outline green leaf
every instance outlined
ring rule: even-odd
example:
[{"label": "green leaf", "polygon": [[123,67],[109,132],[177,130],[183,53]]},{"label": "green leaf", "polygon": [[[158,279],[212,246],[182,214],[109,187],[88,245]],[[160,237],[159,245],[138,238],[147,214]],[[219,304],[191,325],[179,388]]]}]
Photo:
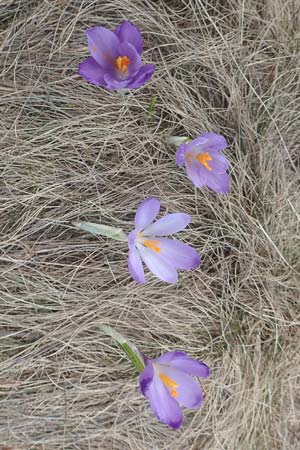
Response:
[{"label": "green leaf", "polygon": [[71,223],[77,228],[81,230],[87,231],[91,233],[100,235],[111,238],[112,239],[120,241],[127,241],[127,236],[125,232],[121,229],[105,225],[92,223],[88,222],[77,222],[75,221]]},{"label": "green leaf", "polygon": [[109,326],[103,324],[98,326],[103,332],[114,339],[120,346],[131,362],[136,369],[139,373],[143,371],[145,367],[143,361],[142,363],[142,358],[137,348],[127,339],[119,333],[113,328]]},{"label": "green leaf", "polygon": [[189,137],[179,136],[169,136],[167,139],[167,144],[172,145],[179,146],[181,143],[185,142],[189,142],[191,139]]},{"label": "green leaf", "polygon": [[133,351],[128,343],[124,344],[122,344],[121,347],[128,357],[136,369],[139,373],[143,371],[145,366],[144,365],[138,356]]}]

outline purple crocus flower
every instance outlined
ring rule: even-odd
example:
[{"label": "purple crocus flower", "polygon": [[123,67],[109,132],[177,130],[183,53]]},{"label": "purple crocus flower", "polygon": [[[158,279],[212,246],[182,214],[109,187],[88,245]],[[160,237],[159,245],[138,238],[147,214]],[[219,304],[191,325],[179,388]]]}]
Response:
[{"label": "purple crocus flower", "polygon": [[146,359],[146,367],[140,375],[139,380],[140,388],[143,395],[149,399],[151,407],[156,417],[162,422],[177,430],[181,426],[183,419],[183,414],[180,405],[193,409],[201,408],[203,401],[203,394],[200,384],[193,380],[192,376],[207,378],[210,374],[210,368],[202,362],[190,358],[186,353],[178,351],[171,351],[153,360]]},{"label": "purple crocus flower", "polygon": [[185,166],[189,177],[196,187],[200,187],[207,186],[218,193],[225,194],[229,192],[229,176],[227,172],[228,167],[228,163],[224,155],[219,152],[225,149],[227,145],[226,139],[221,135],[213,133],[203,133],[197,138],[186,143],[182,143],[178,148],[176,154],[176,162],[179,167]]},{"label": "purple crocus flower", "polygon": [[91,83],[98,85],[110,90],[131,89],[135,89],[145,84],[152,76],[156,66],[150,64],[144,65],[141,64],[141,55],[143,47],[143,39],[138,28],[128,21],[123,21],[114,31],[101,27],[96,26],[86,30],[88,41],[88,45],[91,56],[82,62],[79,67],[79,74],[85,79]]},{"label": "purple crocus flower", "polygon": [[171,235],[186,228],[190,221],[190,217],[188,214],[180,213],[169,214],[153,223],[160,209],[160,203],[158,199],[151,197],[140,204],[137,210],[135,218],[135,229],[128,236],[129,255],[128,262],[129,270],[134,280],[140,283],[145,283],[145,277],[142,260],[153,274],[162,280],[169,283],[175,283],[178,278],[177,269],[195,269],[201,262],[200,257],[194,249],[187,245],[176,240],[168,239],[162,236]]}]

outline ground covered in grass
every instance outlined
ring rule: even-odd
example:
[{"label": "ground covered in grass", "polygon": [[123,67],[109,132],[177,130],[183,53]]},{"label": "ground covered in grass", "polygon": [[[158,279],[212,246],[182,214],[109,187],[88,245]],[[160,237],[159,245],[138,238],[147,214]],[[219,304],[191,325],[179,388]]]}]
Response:
[{"label": "ground covered in grass", "polygon": [[[299,450],[300,397],[299,392],[299,310],[299,143],[300,139],[299,82],[300,19],[296,0],[39,0],[7,0],[0,2],[0,136],[1,140],[0,175],[0,300],[0,435],[1,449],[26,450],[94,449],[112,450]],[[190,228],[179,237],[200,251],[204,263],[195,271],[181,273],[177,285],[166,285],[147,273],[147,285],[136,285],[127,272],[127,244],[107,240],[75,229],[70,222],[80,219],[116,226],[130,232],[137,205],[148,196],[160,197],[163,213],[181,211],[192,215]],[[139,393],[136,373],[116,345],[97,328],[100,323],[110,324],[132,340],[143,352],[154,357],[168,350],[181,349],[211,366],[212,377],[202,382],[206,402],[201,410],[186,411],[183,428],[176,432],[157,422],[146,401]],[[84,81],[77,73],[77,66],[88,54],[84,29],[96,24],[114,28],[124,18],[132,21],[141,28],[145,41],[144,61],[158,65],[152,81],[143,88],[125,94],[105,91]],[[231,193],[223,197],[205,188],[197,191],[174,162],[175,149],[166,144],[167,136],[185,134],[194,137],[205,130],[224,134],[230,144],[226,154],[230,160]],[[153,95],[157,98],[156,106],[148,112]]]}]

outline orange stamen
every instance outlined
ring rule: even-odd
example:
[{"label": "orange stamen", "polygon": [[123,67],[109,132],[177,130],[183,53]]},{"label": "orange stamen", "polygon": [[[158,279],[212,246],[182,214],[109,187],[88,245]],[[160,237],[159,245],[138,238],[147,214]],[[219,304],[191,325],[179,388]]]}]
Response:
[{"label": "orange stamen", "polygon": [[177,398],[179,394],[178,393],[175,389],[173,390],[171,390],[170,393],[172,397]]},{"label": "orange stamen", "polygon": [[208,170],[211,171],[212,169],[209,165],[207,161],[211,161],[212,159],[212,158],[207,151],[204,153],[198,154],[196,157],[199,162]]},{"label": "orange stamen", "polygon": [[166,387],[173,390],[174,389],[178,388],[179,386],[174,380],[165,374],[163,373],[162,372],[159,376],[159,377]]},{"label": "orange stamen", "polygon": [[144,240],[143,243],[145,246],[149,248],[155,252],[159,253],[161,250],[160,245],[160,241],[156,240]]},{"label": "orange stamen", "polygon": [[116,60],[116,65],[119,70],[122,74],[125,74],[127,70],[128,66],[129,65],[131,61],[130,60],[127,56],[119,56]]},{"label": "orange stamen", "polygon": [[180,386],[171,378],[165,374],[163,373],[162,372],[159,376],[159,377],[163,383],[170,391],[170,395],[175,398],[179,397],[178,396],[177,388]]}]

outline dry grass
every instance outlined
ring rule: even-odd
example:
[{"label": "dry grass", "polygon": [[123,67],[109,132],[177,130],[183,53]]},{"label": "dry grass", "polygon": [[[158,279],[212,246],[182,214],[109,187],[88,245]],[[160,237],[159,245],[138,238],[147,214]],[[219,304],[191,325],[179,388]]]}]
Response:
[{"label": "dry grass", "polygon": [[[8,0],[0,1],[1,139],[0,231],[1,235],[0,448],[19,450],[63,449],[140,450],[295,450],[299,448],[300,397],[299,392],[299,310],[299,146],[300,138],[299,83],[300,17],[296,0]],[[148,195],[159,196],[165,212],[185,211],[192,215],[191,227],[181,237],[198,249],[205,261],[199,270],[181,273],[178,285],[166,285],[148,274],[147,286],[137,286],[128,275],[126,245],[79,232],[70,225],[71,220],[88,220],[131,229],[136,206]],[[212,366],[212,378],[202,383],[207,397],[202,411],[186,411],[183,429],[175,432],[157,422],[138,390],[136,373],[111,340],[97,330],[97,323],[109,323],[133,340],[143,352],[153,356],[170,349],[181,349]],[[150,84],[140,90],[124,94],[108,92],[84,82],[77,74],[77,66],[87,54],[84,29],[95,24],[113,27],[124,17],[133,21],[141,28],[145,38],[144,61],[157,63],[158,70]],[[207,130],[224,133],[231,144],[226,153],[231,163],[232,193],[224,198],[205,189],[196,191],[174,161],[174,149],[165,145],[168,135],[186,133],[192,136]],[[156,114],[150,118],[147,112],[152,95],[157,95]]]}]

